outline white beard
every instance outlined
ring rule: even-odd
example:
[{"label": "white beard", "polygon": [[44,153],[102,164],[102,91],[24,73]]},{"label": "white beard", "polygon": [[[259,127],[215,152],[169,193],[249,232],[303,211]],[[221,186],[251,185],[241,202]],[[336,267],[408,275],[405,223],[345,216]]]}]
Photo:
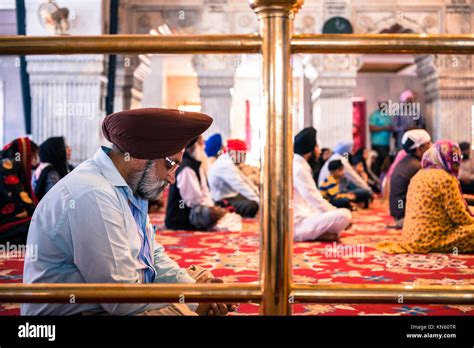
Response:
[{"label": "white beard", "polygon": [[134,194],[144,199],[151,200],[159,200],[161,197],[168,184],[167,180],[160,180],[157,175],[152,169],[153,163],[149,162],[144,170],[135,174],[130,185],[131,188]]},{"label": "white beard", "polygon": [[196,160],[201,162],[201,167],[205,173],[207,173],[209,164],[207,154],[205,153],[204,146],[202,146],[198,144],[196,144],[195,148],[191,155],[191,157],[195,159]]}]

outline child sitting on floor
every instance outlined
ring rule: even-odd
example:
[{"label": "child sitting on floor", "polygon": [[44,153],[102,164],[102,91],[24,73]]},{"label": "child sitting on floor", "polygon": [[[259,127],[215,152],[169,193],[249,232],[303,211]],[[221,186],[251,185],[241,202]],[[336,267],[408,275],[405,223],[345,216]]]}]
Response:
[{"label": "child sitting on floor", "polygon": [[324,198],[330,202],[333,205],[339,208],[345,208],[352,209],[352,204],[350,203],[356,201],[356,195],[343,189],[340,184],[341,179],[344,175],[344,166],[340,160],[334,160],[329,163],[328,168],[331,174],[321,183],[320,190]]}]

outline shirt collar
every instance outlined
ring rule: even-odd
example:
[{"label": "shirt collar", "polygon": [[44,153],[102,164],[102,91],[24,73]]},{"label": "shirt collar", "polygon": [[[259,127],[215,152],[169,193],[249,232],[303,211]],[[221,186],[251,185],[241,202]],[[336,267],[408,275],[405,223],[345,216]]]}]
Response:
[{"label": "shirt collar", "polygon": [[102,146],[96,153],[93,158],[93,159],[108,182],[109,182],[116,187],[129,187],[125,180],[115,166],[112,160],[108,155],[111,149],[104,146]]},{"label": "shirt collar", "polygon": [[294,153],[294,158],[293,160],[297,162],[302,163],[300,164],[306,168],[309,168],[311,171],[311,168],[307,160],[302,156],[300,154]]},{"label": "shirt collar", "polygon": [[115,166],[112,160],[107,154],[112,150],[104,146],[102,146],[96,153],[93,158],[106,180],[116,187],[120,188],[121,190],[134,206],[138,208],[142,213],[146,213],[148,210],[148,201],[144,199],[134,196],[132,190],[128,185],[125,180]]},{"label": "shirt collar", "polygon": [[304,157],[299,154],[295,153],[294,154],[294,160],[301,162],[307,162]]}]

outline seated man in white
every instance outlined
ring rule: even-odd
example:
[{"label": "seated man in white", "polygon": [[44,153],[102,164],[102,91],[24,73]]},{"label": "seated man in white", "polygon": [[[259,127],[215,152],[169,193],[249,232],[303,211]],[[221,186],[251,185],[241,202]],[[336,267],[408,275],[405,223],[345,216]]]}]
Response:
[{"label": "seated man in white", "polygon": [[254,217],[257,213],[259,209],[259,188],[238,168],[238,164],[245,163],[247,149],[244,141],[236,139],[229,139],[227,143],[227,153],[218,157],[216,161],[209,167],[208,176],[211,194],[213,199],[217,205],[226,206],[232,206],[236,213],[244,217]]},{"label": "seated man in white", "polygon": [[348,209],[335,207],[325,200],[317,188],[312,175],[312,171],[308,162],[313,158],[318,157],[319,150],[316,139],[316,129],[309,127],[304,129],[295,136],[294,147],[293,175],[294,191],[294,237],[295,241],[329,240],[337,240],[342,231],[348,227],[351,223],[352,218],[351,213]]}]

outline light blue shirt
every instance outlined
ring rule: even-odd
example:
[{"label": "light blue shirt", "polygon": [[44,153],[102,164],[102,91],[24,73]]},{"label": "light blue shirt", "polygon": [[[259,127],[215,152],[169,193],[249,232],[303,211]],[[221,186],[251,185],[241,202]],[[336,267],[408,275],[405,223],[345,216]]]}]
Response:
[{"label": "light blue shirt", "polygon": [[[24,267],[24,284],[41,283],[145,283],[149,279],[156,283],[195,283],[194,279],[167,256],[162,246],[155,242],[153,229],[147,215],[147,201],[134,197],[132,191],[116,168],[107,153],[109,149],[103,148],[98,150],[94,157],[84,162],[55,185],[40,202],[33,215],[28,235],[27,248],[35,248],[35,252],[27,252]],[[21,304],[21,315],[72,315],[87,311],[106,312],[113,315],[129,315],[144,311],[162,308],[168,304],[117,304],[109,303],[97,304],[75,303],[74,293],[69,304],[60,303],[54,304]],[[153,252],[150,262],[144,259],[143,252],[146,242]],[[195,304],[188,305],[195,310]]]}]

